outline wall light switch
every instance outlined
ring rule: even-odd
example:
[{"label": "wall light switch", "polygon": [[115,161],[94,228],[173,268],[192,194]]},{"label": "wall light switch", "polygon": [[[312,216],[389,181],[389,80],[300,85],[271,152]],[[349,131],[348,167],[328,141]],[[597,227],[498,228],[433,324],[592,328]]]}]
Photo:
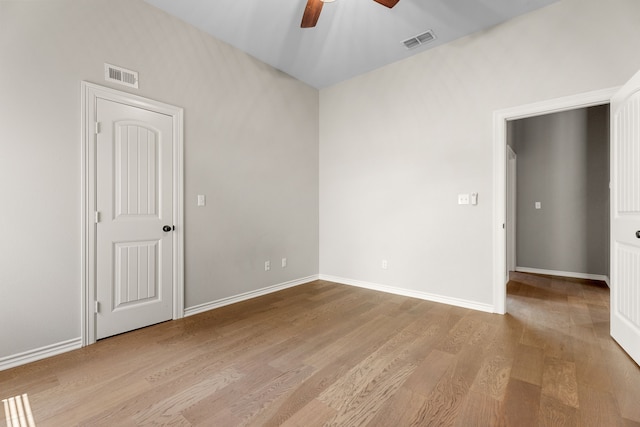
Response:
[{"label": "wall light switch", "polygon": [[458,197],[458,204],[461,205],[468,205],[470,202],[470,198],[469,194],[459,194]]},{"label": "wall light switch", "polygon": [[471,193],[471,204],[473,205],[477,205],[478,203],[478,193]]},{"label": "wall light switch", "polygon": [[205,195],[197,195],[197,206],[201,207],[206,205],[206,200]]},{"label": "wall light switch", "polygon": [[541,209],[541,202],[535,202],[535,209]]}]

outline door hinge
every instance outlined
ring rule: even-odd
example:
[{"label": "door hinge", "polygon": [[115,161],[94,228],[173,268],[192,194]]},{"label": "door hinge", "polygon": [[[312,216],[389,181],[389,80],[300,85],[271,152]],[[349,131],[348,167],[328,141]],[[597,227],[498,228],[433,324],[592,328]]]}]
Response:
[{"label": "door hinge", "polygon": [[99,310],[100,308],[99,301],[95,301],[95,314],[98,314],[100,310]]},{"label": "door hinge", "polygon": [[97,211],[95,213],[95,222],[96,224],[100,222],[100,213],[101,212]]},{"label": "door hinge", "polygon": [[99,134],[100,132],[100,122],[96,122],[95,125],[95,134]]}]

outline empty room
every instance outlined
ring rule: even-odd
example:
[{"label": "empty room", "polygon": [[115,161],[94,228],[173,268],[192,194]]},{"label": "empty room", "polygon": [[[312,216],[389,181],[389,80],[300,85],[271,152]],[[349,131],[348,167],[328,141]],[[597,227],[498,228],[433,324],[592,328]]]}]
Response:
[{"label": "empty room", "polygon": [[[310,426],[494,426],[640,426],[640,91],[640,3],[635,0],[274,0],[214,0],[0,0],[0,220],[4,227],[0,255],[0,426],[267,425]],[[552,114],[562,116],[580,109],[599,109],[607,144],[588,165],[598,180],[598,197],[572,215],[599,218],[598,229],[584,225],[579,239],[570,237],[575,223],[558,213],[557,233],[535,224],[526,228],[529,243],[551,234],[554,247],[517,246],[526,242],[512,241],[510,143],[512,125]],[[545,174],[545,164],[535,166],[526,215],[548,214],[567,200],[541,200],[544,189],[569,187],[564,174],[575,161],[558,148],[556,175]],[[560,262],[586,252],[587,236],[594,256],[578,267]],[[529,141],[518,146],[524,171]]]}]

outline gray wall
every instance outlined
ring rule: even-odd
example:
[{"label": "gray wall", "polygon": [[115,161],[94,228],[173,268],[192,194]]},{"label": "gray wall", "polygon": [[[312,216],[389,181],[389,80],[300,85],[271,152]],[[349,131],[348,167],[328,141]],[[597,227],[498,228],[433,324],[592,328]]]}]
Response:
[{"label": "gray wall", "polygon": [[[640,0],[563,0],[482,32],[465,37],[320,91],[320,272],[325,275],[400,288],[413,292],[489,305],[494,304],[494,200],[493,115],[496,110],[622,85],[640,69]],[[457,194],[479,192],[478,206],[457,205]],[[381,269],[381,259],[388,259],[388,269]],[[607,31],[594,31],[595,22]]]},{"label": "gray wall", "polygon": [[[0,358],[80,337],[80,147],[80,81],[87,80],[185,108],[185,288],[187,308],[318,273],[318,91],[282,73],[139,0],[58,0],[50,1],[0,1],[0,222],[4,227],[0,243]],[[104,83],[103,62],[140,71],[140,90]],[[207,195],[207,207],[196,208],[197,193]],[[279,258],[288,257],[288,267],[281,270]],[[264,272],[264,260],[272,260],[271,272]]]},{"label": "gray wall", "polygon": [[[605,105],[518,120],[511,123],[517,156],[517,266],[531,268],[608,276],[609,248],[609,106]],[[541,202],[542,209],[535,209],[536,201]]]}]

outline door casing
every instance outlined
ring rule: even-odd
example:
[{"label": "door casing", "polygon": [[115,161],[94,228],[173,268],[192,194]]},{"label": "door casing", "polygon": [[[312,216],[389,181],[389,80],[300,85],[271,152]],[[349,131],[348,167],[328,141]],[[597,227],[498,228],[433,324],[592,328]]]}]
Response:
[{"label": "door casing", "polygon": [[183,184],[184,180],[183,165],[183,109],[178,107],[124,92],[83,81],[81,85],[81,255],[81,329],[82,347],[96,342],[95,324],[96,278],[96,225],[95,221],[96,201],[96,157],[95,146],[96,124],[96,100],[99,98],[149,110],[171,116],[173,123],[173,215],[175,228],[173,242],[173,319],[183,318],[184,314],[184,199]]},{"label": "door casing", "polygon": [[507,264],[505,282],[509,281],[509,271],[514,271],[517,265],[516,256],[516,221],[517,215],[516,211],[517,207],[517,155],[511,147],[507,146],[507,195],[507,226],[506,230],[507,234]]},{"label": "door casing", "polygon": [[506,314],[506,285],[505,281],[506,261],[506,209],[507,195],[506,191],[507,155],[507,122],[513,120],[599,105],[608,104],[613,96],[620,88],[616,87],[519,106],[497,111],[493,114],[494,142],[493,156],[494,160],[493,170],[494,196],[493,219],[493,300],[494,312],[500,314]]}]

